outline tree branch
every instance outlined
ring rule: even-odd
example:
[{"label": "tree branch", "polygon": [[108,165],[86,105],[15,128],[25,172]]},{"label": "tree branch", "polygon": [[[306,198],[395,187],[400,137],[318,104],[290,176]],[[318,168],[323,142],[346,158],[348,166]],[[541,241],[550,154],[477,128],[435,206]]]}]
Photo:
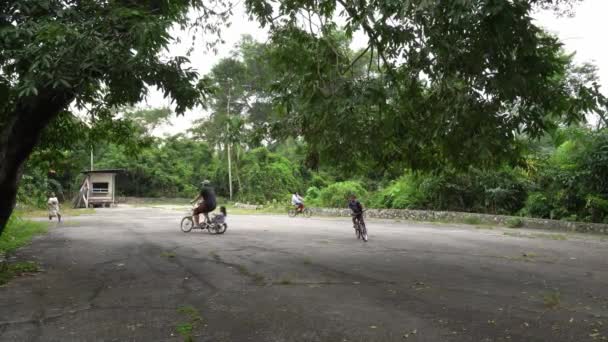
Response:
[{"label": "tree branch", "polygon": [[384,54],[384,47],[378,39],[378,35],[365,19],[359,16],[357,10],[348,6],[344,0],[337,0],[345,9],[351,17],[359,22],[361,26],[367,34],[370,39],[370,41],[376,45],[377,52],[379,56],[387,66],[387,72],[394,78],[396,78],[394,71],[390,66],[390,64]]},{"label": "tree branch", "polygon": [[350,64],[347,68],[340,73],[343,75],[349,70],[353,68],[353,67],[356,63],[358,61],[370,50],[371,46],[372,45],[368,45],[363,52],[358,55]]}]

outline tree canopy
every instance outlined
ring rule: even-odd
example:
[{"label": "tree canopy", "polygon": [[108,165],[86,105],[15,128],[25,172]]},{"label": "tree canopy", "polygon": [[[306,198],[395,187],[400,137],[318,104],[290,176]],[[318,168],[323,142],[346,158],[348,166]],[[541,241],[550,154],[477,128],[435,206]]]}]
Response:
[{"label": "tree canopy", "polygon": [[[239,89],[239,64],[228,61],[214,69],[215,83],[188,67],[187,56],[169,57],[164,51],[176,38],[169,33],[174,26],[195,27],[214,38],[230,13],[230,6],[220,0],[107,0],[6,0],[0,4],[0,193],[0,227],[4,226],[12,210],[23,163],[32,152],[46,126],[56,120],[68,120],[70,108],[86,109],[99,123],[113,122],[117,107],[132,105],[142,100],[149,87],[156,87],[173,100],[177,114],[206,101],[211,88],[218,90],[212,102],[219,125],[229,122],[230,132],[225,138],[203,135],[210,140],[255,143],[287,136],[305,139],[308,150],[308,164],[314,168],[323,160],[351,168],[359,162],[373,169],[396,165],[429,170],[446,164],[457,168],[476,163],[495,164],[517,155],[519,134],[537,138],[560,122],[569,123],[583,121],[587,112],[602,111],[605,101],[593,79],[570,77],[578,71],[562,50],[558,39],[544,32],[531,19],[536,8],[552,8],[561,13],[570,11],[578,0],[509,0],[411,1],[283,0],[277,3],[266,0],[246,0],[248,14],[270,29],[270,42],[262,50],[272,68],[268,69],[253,52],[260,50],[251,42],[245,64],[251,88]],[[220,112],[227,99],[228,88],[239,99],[234,108],[248,113],[248,118],[222,116]],[[367,35],[370,46],[354,54],[348,47],[349,39],[359,29]],[[234,82],[221,82],[229,73]]]},{"label": "tree canopy", "polygon": [[38,141],[43,129],[73,104],[100,117],[112,118],[112,108],[124,105],[132,105],[142,100],[149,86],[156,86],[175,101],[176,111],[180,113],[200,102],[207,88],[195,70],[188,68],[186,57],[167,57],[162,53],[174,39],[168,32],[175,24],[186,26],[192,24],[189,14],[194,10],[201,14],[194,21],[203,20],[208,33],[217,31],[216,18],[225,19],[223,15],[208,9],[212,3],[198,0],[147,1],[45,0],[8,0],[0,3],[0,158],[0,227],[3,227],[13,208],[21,167]]},{"label": "tree canopy", "polygon": [[[517,155],[517,137],[520,133],[536,138],[559,122],[571,123],[584,121],[586,114],[604,110],[605,100],[593,82],[571,82],[570,75],[575,71],[570,58],[564,54],[559,39],[546,33],[533,22],[532,13],[538,6],[560,8],[575,2],[559,1],[410,1],[396,2],[374,1],[287,1],[277,8],[268,3],[251,0],[246,3],[270,28],[273,63],[279,66],[278,100],[283,106],[282,117],[324,157],[348,163],[365,158],[385,165],[388,160],[400,160],[415,168],[436,168],[447,163],[456,166],[477,163],[497,163]],[[350,74],[353,62],[362,57],[349,55],[332,20],[337,12],[345,17],[346,40],[358,29],[368,35],[369,45],[365,52],[370,65],[382,69],[379,73]]]}]

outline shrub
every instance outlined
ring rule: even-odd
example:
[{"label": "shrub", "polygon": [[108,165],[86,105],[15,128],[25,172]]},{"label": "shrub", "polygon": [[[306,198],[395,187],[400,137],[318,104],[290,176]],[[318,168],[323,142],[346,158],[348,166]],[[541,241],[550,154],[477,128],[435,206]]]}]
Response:
[{"label": "shrub", "polygon": [[591,221],[596,222],[602,222],[608,215],[608,200],[601,197],[597,195],[588,195],[586,199],[587,199],[586,208],[589,212]]},{"label": "shrub", "polygon": [[526,200],[523,212],[526,216],[536,217],[543,218],[551,218],[552,214],[553,207],[549,200],[546,198],[544,194],[537,192],[529,194]]},{"label": "shrub", "polygon": [[421,177],[415,175],[415,174],[408,173],[392,182],[385,188],[377,192],[372,196],[370,206],[381,208],[410,209],[423,207],[425,194],[420,192],[419,189]]},{"label": "shrub", "polygon": [[478,185],[479,196],[483,196],[483,201],[477,204],[482,207],[484,211],[493,213],[508,214],[516,213],[524,207],[526,197],[527,197],[528,182],[520,169],[508,168],[505,167],[494,171],[477,171],[473,173],[476,175],[473,181]]},{"label": "shrub", "polygon": [[580,220],[576,214],[572,214],[572,215],[561,217],[560,220],[570,222],[576,222]]},{"label": "shrub", "polygon": [[463,221],[465,224],[476,225],[481,224],[481,220],[479,217],[473,216],[468,216],[464,218]]},{"label": "shrub", "polygon": [[385,189],[381,189],[381,190],[373,192],[374,193],[369,194],[368,199],[366,202],[366,206],[370,208],[386,208],[388,207],[384,205],[384,195],[383,190]]},{"label": "shrub", "polygon": [[523,227],[524,223],[524,221],[520,218],[514,217],[512,218],[508,218],[505,223],[506,223],[507,227],[512,228],[519,228]]},{"label": "shrub", "polygon": [[241,170],[241,180],[242,188],[240,191],[239,198],[244,201],[255,203],[265,203],[274,199],[283,201],[287,194],[291,193],[299,188],[300,183],[296,177],[297,172],[294,166],[285,158],[270,152],[264,148],[259,148],[252,151],[245,156],[243,166]]},{"label": "shrub", "polygon": [[367,191],[363,187],[360,182],[352,181],[347,181],[345,182],[338,182],[330,185],[320,191],[319,198],[319,205],[326,207],[339,208],[347,206],[348,195],[354,194],[364,203],[367,196]]},{"label": "shrub", "polygon": [[323,188],[329,185],[330,181],[327,177],[323,175],[318,173],[314,173],[310,182],[310,185],[313,187],[320,188],[318,189]]},{"label": "shrub", "polygon": [[306,192],[306,199],[315,199],[319,197],[320,193],[320,189],[314,186],[313,186],[309,188],[308,189]]}]

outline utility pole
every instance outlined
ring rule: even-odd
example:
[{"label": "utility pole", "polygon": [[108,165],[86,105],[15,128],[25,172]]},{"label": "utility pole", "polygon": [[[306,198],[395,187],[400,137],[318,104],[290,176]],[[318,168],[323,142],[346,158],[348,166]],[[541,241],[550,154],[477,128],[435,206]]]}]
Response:
[{"label": "utility pole", "polygon": [[[94,168],[93,143],[90,138],[90,135],[89,137],[89,143],[91,144],[90,149],[90,171],[93,171]],[[93,127],[94,123],[94,116],[92,111],[91,113],[91,127]]]},{"label": "utility pole", "polygon": [[228,79],[229,83],[228,89],[227,104],[227,142],[228,164],[229,186],[229,196],[230,200],[232,200],[233,194],[232,182],[231,167],[231,155],[230,132],[229,127],[230,111],[231,89],[231,82],[230,84],[231,79]]}]

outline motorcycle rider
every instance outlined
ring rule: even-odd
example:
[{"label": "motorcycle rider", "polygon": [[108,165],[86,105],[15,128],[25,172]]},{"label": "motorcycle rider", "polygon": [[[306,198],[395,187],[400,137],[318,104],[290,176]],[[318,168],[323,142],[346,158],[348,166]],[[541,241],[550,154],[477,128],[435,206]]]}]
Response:
[{"label": "motorcycle rider", "polygon": [[216,207],[216,198],[214,190],[211,186],[209,180],[204,180],[201,184],[201,189],[198,196],[194,200],[190,202],[191,204],[197,202],[202,199],[199,205],[194,209],[193,214],[193,219],[196,226],[199,226],[199,215],[204,214],[207,218],[208,213],[213,211]]}]

